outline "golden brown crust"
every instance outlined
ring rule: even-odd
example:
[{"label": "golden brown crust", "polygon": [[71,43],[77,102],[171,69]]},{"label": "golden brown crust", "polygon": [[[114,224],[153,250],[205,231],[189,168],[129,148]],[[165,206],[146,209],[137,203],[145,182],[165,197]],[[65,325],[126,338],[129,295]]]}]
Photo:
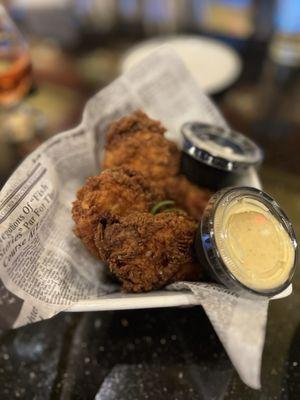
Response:
[{"label": "golden brown crust", "polygon": [[159,121],[149,118],[145,113],[140,110],[138,110],[133,113],[122,118],[112,123],[108,128],[107,135],[106,139],[108,148],[114,147],[114,141],[119,141],[123,136],[127,136],[142,131],[148,131],[153,133],[157,133],[163,135],[166,130]]},{"label": "golden brown crust", "polygon": [[178,174],[180,163],[180,153],[175,144],[165,138],[163,134],[165,130],[158,121],[151,120],[143,113],[139,111],[129,116],[125,117],[110,126],[107,136],[107,143],[105,149],[105,154],[103,164],[103,168],[111,168],[117,166],[123,166],[142,173],[145,177],[154,181],[159,180],[166,179],[171,176]]},{"label": "golden brown crust", "polygon": [[164,197],[168,199],[176,201],[176,207],[181,208],[186,211],[189,215],[199,221],[200,221],[203,214],[205,208],[212,194],[209,190],[199,187],[190,182],[184,175],[179,175],[160,182],[156,184],[156,187],[161,189],[165,191]]},{"label": "golden brown crust", "polygon": [[74,232],[83,242],[93,255],[98,256],[98,251],[94,243],[94,239],[95,231],[100,219],[109,217],[112,218],[128,215],[135,212],[146,212],[150,210],[154,203],[160,200],[162,195],[160,191],[151,187],[142,175],[136,172],[121,168],[116,168],[104,171],[100,175],[88,178],[85,184],[77,193],[77,199],[73,203],[72,215],[75,223],[75,227]]},{"label": "golden brown crust", "polygon": [[[147,291],[160,288],[172,282],[183,280],[199,280],[201,276],[201,268],[195,259],[192,248],[195,231],[211,193],[190,183],[183,175],[179,175],[180,163],[180,153],[175,144],[163,137],[165,130],[159,122],[151,119],[140,110],[121,119],[110,126],[107,136],[107,142],[104,160],[104,170],[100,175],[89,178],[84,186],[78,191],[72,212],[76,226],[74,231],[92,253],[102,260],[108,261],[110,269],[122,284],[124,290],[132,292]],[[173,211],[165,212],[153,216],[150,211],[154,204],[162,200],[175,200],[175,207],[185,210],[188,214]]]},{"label": "golden brown crust", "polygon": [[201,272],[201,268],[195,261],[192,248],[197,223],[184,213],[172,212],[164,212],[154,216],[149,213],[135,213],[104,225],[100,224],[96,236],[96,243],[101,243],[101,252],[108,261],[110,269],[122,283],[124,291],[133,292],[139,292],[157,289],[177,280],[192,280],[199,279]]},{"label": "golden brown crust", "polygon": [[107,142],[103,167],[110,168],[116,166],[125,166],[140,173],[151,181],[152,185],[165,192],[165,199],[175,200],[177,206],[185,210],[190,215],[198,220],[200,220],[206,205],[211,195],[210,191],[198,187],[193,184],[183,175],[179,175],[180,159],[180,153],[175,144],[165,138],[163,134],[165,130],[159,122],[151,119],[140,110],[130,115],[122,118],[110,126],[107,136]]}]

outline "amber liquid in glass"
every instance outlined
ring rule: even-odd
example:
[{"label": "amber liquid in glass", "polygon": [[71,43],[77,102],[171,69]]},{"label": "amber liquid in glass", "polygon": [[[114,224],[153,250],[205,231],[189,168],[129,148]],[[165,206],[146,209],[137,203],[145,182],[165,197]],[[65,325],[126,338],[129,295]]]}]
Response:
[{"label": "amber liquid in glass", "polygon": [[0,52],[0,107],[10,106],[18,103],[31,89],[33,80],[32,77],[32,67],[28,51],[23,51],[15,54],[11,53],[9,54]]}]

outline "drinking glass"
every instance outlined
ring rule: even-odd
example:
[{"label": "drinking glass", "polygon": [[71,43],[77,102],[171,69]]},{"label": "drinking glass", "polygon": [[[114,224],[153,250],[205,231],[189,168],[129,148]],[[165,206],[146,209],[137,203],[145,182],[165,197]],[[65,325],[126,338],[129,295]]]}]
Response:
[{"label": "drinking glass", "polygon": [[42,134],[45,130],[45,119],[43,114],[39,110],[35,109],[25,102],[33,87],[33,74],[30,54],[28,45],[12,20],[4,7],[0,4],[0,188],[9,175],[22,158],[40,142]]}]

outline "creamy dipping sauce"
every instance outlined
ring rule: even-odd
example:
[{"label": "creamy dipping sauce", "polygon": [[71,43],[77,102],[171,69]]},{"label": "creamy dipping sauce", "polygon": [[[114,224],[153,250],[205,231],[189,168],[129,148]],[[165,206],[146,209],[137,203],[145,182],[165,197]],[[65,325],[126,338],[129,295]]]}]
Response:
[{"label": "creamy dipping sauce", "polygon": [[245,196],[242,198],[236,199],[230,202],[220,204],[215,213],[214,220],[214,232],[216,244],[221,257],[227,268],[236,279],[244,285],[252,289],[260,291],[274,289],[278,288],[288,280],[295,261],[295,250],[290,237],[282,223],[277,219],[263,203],[249,196]]}]

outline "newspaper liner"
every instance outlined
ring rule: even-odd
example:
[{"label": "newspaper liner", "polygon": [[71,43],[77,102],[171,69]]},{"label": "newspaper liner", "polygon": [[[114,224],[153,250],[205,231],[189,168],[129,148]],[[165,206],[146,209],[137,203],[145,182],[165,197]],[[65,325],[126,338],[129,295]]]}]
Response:
[{"label": "newspaper liner", "polygon": [[[179,128],[183,122],[193,119],[222,126],[227,126],[219,112],[197,86],[174,51],[165,46],[123,75],[91,99],[85,109],[82,122],[78,127],[51,138],[30,155],[19,167],[8,181],[0,195],[0,321],[8,327],[16,328],[36,321],[48,318],[66,309],[79,300],[99,298],[119,289],[105,280],[101,272],[101,266],[88,253],[72,232],[71,204],[77,190],[88,176],[98,173],[107,125],[112,121],[139,108],[145,110],[151,117],[159,119],[168,129],[168,137],[180,145]],[[204,308],[237,371],[244,382],[253,388],[260,388],[260,372],[267,317],[268,301],[244,299],[218,285],[182,282],[171,285],[172,290],[191,290]]]}]

